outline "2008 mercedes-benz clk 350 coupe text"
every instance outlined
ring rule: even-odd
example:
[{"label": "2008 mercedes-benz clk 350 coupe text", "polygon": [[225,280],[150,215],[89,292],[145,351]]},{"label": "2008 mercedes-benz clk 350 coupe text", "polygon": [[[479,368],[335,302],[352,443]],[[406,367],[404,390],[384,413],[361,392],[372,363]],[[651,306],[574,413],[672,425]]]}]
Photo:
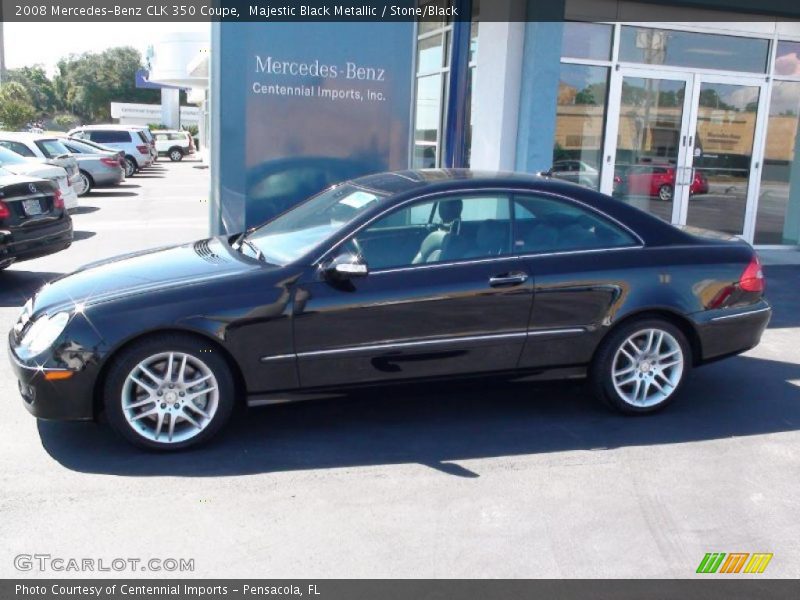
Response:
[{"label": "2008 mercedes-benz clk 350 coupe text", "polygon": [[100,261],[46,285],[27,303],[8,340],[25,407],[37,417],[52,419],[93,419],[104,409],[112,426],[129,441],[146,448],[179,449],[207,440],[223,426],[236,403],[265,404],[341,393],[347,387],[472,376],[555,378],[587,376],[593,394],[624,413],[652,413],[676,397],[691,368],[756,346],[771,316],[760,265],[752,248],[742,240],[711,232],[676,228],[622,202],[581,187],[543,177],[450,170],[381,173],[333,186],[252,231]]}]

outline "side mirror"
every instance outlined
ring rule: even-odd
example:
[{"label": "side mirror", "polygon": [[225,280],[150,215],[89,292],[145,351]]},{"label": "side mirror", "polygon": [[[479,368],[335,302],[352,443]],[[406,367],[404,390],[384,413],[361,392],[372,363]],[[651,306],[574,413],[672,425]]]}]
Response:
[{"label": "side mirror", "polygon": [[358,277],[362,277],[368,275],[368,267],[365,261],[359,256],[355,254],[347,253],[338,256],[328,263],[323,269],[325,276],[338,281],[343,281]]}]

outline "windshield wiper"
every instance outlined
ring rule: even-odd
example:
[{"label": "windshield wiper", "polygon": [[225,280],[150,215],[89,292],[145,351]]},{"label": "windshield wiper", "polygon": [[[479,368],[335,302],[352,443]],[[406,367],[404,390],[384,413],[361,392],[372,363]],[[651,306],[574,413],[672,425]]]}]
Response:
[{"label": "windshield wiper", "polygon": [[245,237],[251,232],[248,230],[241,233],[233,243],[232,245],[236,250],[241,252],[241,248],[246,245],[255,255],[257,259],[266,262],[264,254],[254,243]]}]

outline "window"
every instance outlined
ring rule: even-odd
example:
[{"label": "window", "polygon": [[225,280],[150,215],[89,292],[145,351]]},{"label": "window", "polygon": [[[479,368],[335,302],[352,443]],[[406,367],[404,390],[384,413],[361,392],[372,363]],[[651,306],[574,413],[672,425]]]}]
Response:
[{"label": "window", "polygon": [[624,25],[621,29],[619,60],[628,62],[733,71],[766,73],[769,50],[769,40],[763,39],[672,30],[653,29]]},{"label": "window", "polygon": [[22,156],[27,157],[36,157],[35,153],[31,150],[24,144],[20,142],[10,141],[3,140],[5,141],[0,141],[0,145]]},{"label": "window", "polygon": [[611,59],[613,26],[608,24],[575,22],[565,22],[562,41],[562,57],[584,59],[607,60]]},{"label": "window", "polygon": [[515,233],[514,238],[514,251],[520,253],[538,253],[598,249],[631,246],[639,244],[634,237],[619,227],[592,211],[571,203],[541,196],[515,196],[514,203]]},{"label": "window", "polygon": [[775,64],[775,75],[783,77],[800,77],[800,42],[780,41],[777,44]]},{"label": "window", "polygon": [[484,258],[511,254],[511,222],[508,196],[502,195],[456,197],[413,203],[383,217],[356,234],[354,246],[362,255],[371,269],[379,269],[424,264]]},{"label": "window", "polygon": [[97,143],[127,143],[131,142],[131,135],[129,131],[111,130],[93,130],[87,132],[90,140]]},{"label": "window", "polygon": [[38,147],[47,158],[53,158],[64,154],[68,154],[69,150],[59,141],[54,139],[48,140],[38,140],[35,142]]},{"label": "window", "polygon": [[[609,68],[605,67],[561,63],[557,104],[556,127],[553,155],[554,166],[553,175],[595,190],[599,189],[606,115]],[[577,168],[570,168],[568,174],[558,174],[563,170],[555,168],[557,164],[571,159],[579,159],[572,162]]]},{"label": "window", "polygon": [[800,171],[796,168],[798,133],[800,129],[800,82],[792,81],[774,81],[770,106],[763,166],[755,227],[754,243],[759,244],[800,244],[800,195],[797,190],[800,186]]}]

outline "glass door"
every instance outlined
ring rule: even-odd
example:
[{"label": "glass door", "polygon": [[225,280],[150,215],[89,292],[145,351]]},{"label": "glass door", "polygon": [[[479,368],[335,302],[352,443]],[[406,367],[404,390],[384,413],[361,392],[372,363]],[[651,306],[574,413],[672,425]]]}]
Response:
[{"label": "glass door", "polygon": [[628,68],[620,70],[612,80],[610,92],[609,127],[605,152],[606,167],[603,171],[602,191],[670,222],[678,222],[684,197],[689,193],[688,179],[683,173],[687,159],[692,91],[692,76],[679,73],[667,73],[647,69]]},{"label": "glass door", "polygon": [[725,232],[743,237],[749,240],[753,240],[753,225],[760,177],[761,145],[763,138],[765,95],[766,84],[763,79],[701,75],[697,74],[694,83],[687,168],[689,193],[685,198],[676,222]]},{"label": "glass door", "polygon": [[748,76],[711,75],[632,67],[624,67],[615,72],[610,84],[608,118],[601,191],[675,224],[684,224],[731,233],[751,241],[754,234],[763,140],[766,126],[765,79]]}]

